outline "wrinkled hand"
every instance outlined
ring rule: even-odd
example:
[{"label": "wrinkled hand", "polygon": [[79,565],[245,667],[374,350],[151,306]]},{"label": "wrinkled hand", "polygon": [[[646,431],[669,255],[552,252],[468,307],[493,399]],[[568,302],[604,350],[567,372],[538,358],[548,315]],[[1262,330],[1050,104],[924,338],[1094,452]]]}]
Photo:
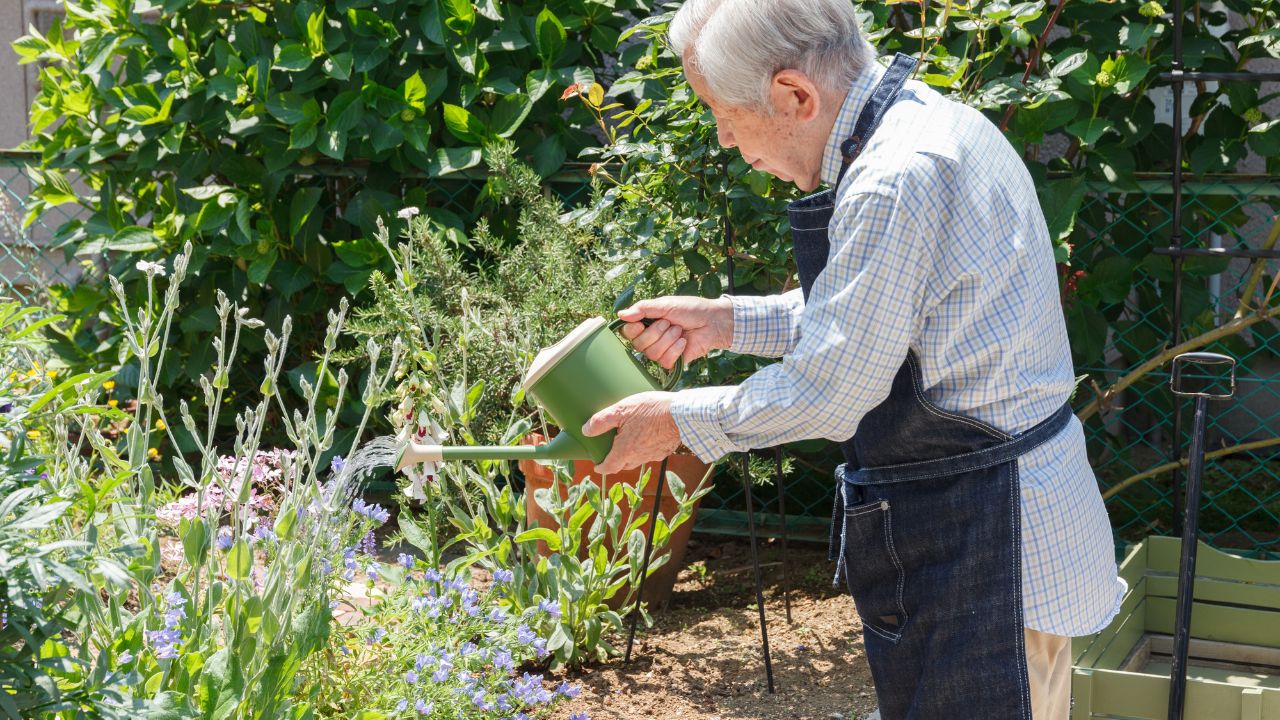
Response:
[{"label": "wrinkled hand", "polygon": [[[703,356],[713,349],[730,347],[733,335],[733,311],[729,298],[710,299],[688,296],[666,296],[639,302],[618,313],[619,318],[627,322],[622,328],[622,335],[629,340],[634,348],[665,368],[671,369],[677,359],[682,357],[686,365]],[[655,320],[647,329],[641,321],[646,319]]]},{"label": "wrinkled hand", "polygon": [[610,453],[595,469],[602,474],[610,474],[662,459],[674,452],[680,445],[679,431],[671,414],[670,406],[674,393],[651,391],[630,396],[598,412],[583,425],[582,432],[588,436],[596,436],[616,428],[617,432]]}]

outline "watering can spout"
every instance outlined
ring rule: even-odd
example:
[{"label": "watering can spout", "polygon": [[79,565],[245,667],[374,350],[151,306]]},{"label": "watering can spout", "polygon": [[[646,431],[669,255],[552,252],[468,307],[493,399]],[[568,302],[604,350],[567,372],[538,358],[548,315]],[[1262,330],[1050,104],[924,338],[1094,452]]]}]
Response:
[{"label": "watering can spout", "polygon": [[541,445],[485,446],[451,446],[429,445],[408,442],[402,447],[394,465],[396,473],[407,467],[425,462],[438,462],[454,460],[518,460],[523,459],[548,460],[589,459],[589,452],[571,434],[562,432],[549,442]]}]

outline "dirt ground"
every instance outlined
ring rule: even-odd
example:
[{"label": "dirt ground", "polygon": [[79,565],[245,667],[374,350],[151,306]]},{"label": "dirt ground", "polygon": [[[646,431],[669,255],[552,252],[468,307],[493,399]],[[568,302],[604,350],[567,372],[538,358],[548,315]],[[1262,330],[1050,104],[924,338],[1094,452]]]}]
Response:
[{"label": "dirt ground", "polygon": [[[851,600],[831,587],[831,564],[826,560],[825,547],[792,543],[787,561],[790,578],[791,623],[787,622],[783,598],[780,543],[768,542],[761,547],[765,576],[766,612],[776,694],[767,693],[749,552],[746,539],[693,538],[668,609],[655,611],[654,627],[638,632],[630,665],[620,659],[568,676],[571,682],[582,684],[581,695],[557,709],[556,718],[584,711],[593,720],[633,720],[676,717],[680,720],[787,719],[861,720],[875,708],[874,693],[862,646],[861,631]],[[625,648],[624,636],[614,639],[620,649]]]}]

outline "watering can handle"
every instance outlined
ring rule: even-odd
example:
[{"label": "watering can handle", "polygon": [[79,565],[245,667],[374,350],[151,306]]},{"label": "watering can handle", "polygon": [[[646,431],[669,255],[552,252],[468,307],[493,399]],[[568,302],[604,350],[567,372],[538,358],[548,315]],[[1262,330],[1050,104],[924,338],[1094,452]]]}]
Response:
[{"label": "watering can handle", "polygon": [[[664,391],[672,391],[681,378],[684,370],[683,358],[677,358],[672,370],[662,379],[661,386]],[[611,321],[608,327],[610,331],[615,331],[628,322],[619,318]],[[647,373],[647,369],[644,368],[642,363],[632,355],[633,361]]]}]

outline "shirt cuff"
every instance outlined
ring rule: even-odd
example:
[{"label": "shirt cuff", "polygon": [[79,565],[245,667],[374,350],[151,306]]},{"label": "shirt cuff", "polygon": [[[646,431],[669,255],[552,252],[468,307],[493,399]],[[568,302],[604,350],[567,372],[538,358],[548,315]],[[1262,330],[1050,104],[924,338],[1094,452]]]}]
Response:
[{"label": "shirt cuff", "polygon": [[721,410],[731,399],[738,388],[731,386],[717,386],[682,390],[676,393],[670,405],[671,413],[679,431],[681,442],[704,462],[712,463],[737,449],[722,429]]},{"label": "shirt cuff", "polygon": [[800,316],[803,311],[803,302],[796,302],[799,294],[788,293],[779,295],[759,296],[725,296],[731,301],[734,325],[733,337],[728,351],[740,354],[767,357],[780,357],[794,348],[799,336],[798,331]]}]

